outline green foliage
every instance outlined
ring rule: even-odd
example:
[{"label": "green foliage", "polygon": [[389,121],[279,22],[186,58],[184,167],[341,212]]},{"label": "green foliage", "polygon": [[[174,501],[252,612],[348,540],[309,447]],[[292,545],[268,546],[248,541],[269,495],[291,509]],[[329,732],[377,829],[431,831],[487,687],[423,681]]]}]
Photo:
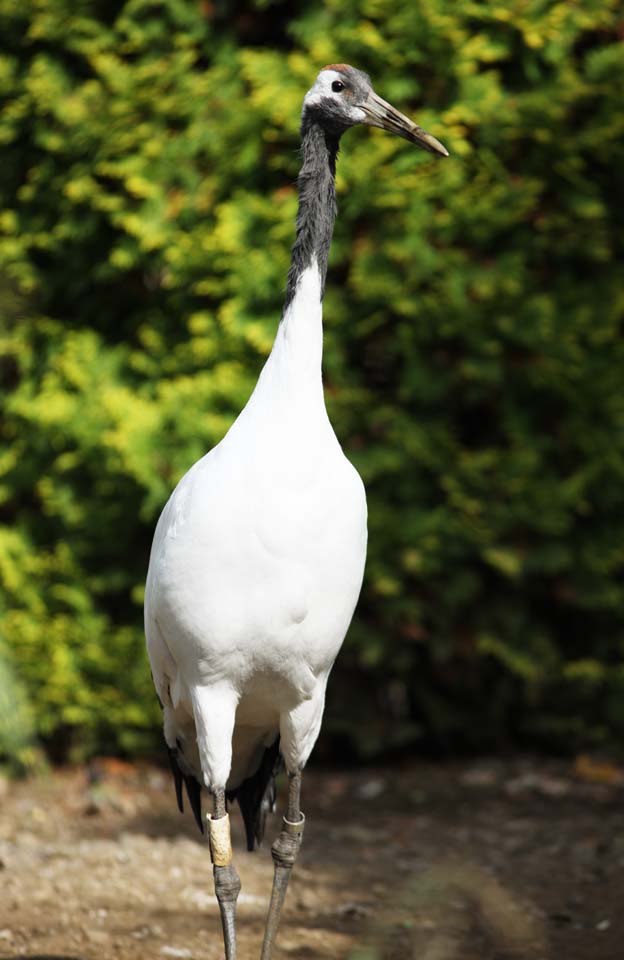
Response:
[{"label": "green foliage", "polygon": [[32,707],[24,685],[9,664],[9,658],[2,644],[0,644],[0,757],[8,761],[9,772],[17,774],[29,771],[33,772],[43,768],[41,753],[36,743],[35,732],[35,721]]},{"label": "green foliage", "polygon": [[507,736],[606,742],[624,733],[624,372],[622,243],[624,55],[616,0],[579,4],[533,1],[503,5],[437,0],[303,3],[295,19],[286,3],[248,2],[229,15],[223,5],[183,0],[0,0],[0,141],[4,160],[0,189],[0,382],[4,393],[0,421],[0,624],[14,667],[33,699],[36,730],[52,748],[137,750],[150,744],[158,715],[143,647],[140,606],[151,535],[159,511],[180,474],[221,437],[249,394],[271,344],[280,311],[296,207],[297,131],[301,98],[324,62],[348,61],[370,72],[378,91],[446,143],[452,158],[441,163],[378,131],[356,130],[346,135],[338,180],[340,209],[326,295],[325,379],[328,406],[339,437],[367,483],[370,513],[370,550],[363,600],[330,689],[331,723],[367,753],[423,736],[439,743],[491,746]]}]

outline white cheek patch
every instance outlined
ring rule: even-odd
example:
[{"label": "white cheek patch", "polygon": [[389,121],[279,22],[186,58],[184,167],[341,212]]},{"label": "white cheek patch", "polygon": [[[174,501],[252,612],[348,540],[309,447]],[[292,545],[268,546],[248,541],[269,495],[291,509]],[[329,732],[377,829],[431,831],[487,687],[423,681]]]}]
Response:
[{"label": "white cheek patch", "polygon": [[342,82],[340,75],[337,71],[331,70],[322,70],[319,74],[315,83],[305,96],[304,101],[305,105],[318,105],[324,97],[331,96],[333,92],[330,85],[337,80]]}]

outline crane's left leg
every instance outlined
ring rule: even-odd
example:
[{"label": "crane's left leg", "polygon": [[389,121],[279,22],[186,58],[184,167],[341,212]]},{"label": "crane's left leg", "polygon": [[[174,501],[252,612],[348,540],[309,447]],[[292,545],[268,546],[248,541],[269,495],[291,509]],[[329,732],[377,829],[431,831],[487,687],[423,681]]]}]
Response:
[{"label": "crane's left leg", "polygon": [[289,773],[289,782],[287,816],[283,820],[281,832],[272,846],[272,855],[274,862],[274,879],[261,956],[261,960],[271,960],[273,946],[286,893],[291,872],[302,842],[305,818],[300,809],[301,771],[293,774]]},{"label": "crane's left leg", "polygon": [[207,817],[216,896],[218,901],[221,915],[226,960],[236,960],[237,953],[236,944],[236,928],[235,921],[236,903],[241,887],[240,879],[232,863],[232,853],[229,816],[226,811],[225,794],[224,789],[216,789],[213,794],[214,808],[213,815]]}]

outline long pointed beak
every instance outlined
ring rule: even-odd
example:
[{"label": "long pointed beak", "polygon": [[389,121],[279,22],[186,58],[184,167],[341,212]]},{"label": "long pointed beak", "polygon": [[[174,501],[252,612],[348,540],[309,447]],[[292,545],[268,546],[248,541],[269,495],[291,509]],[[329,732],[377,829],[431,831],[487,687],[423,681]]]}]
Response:
[{"label": "long pointed beak", "polygon": [[380,97],[372,90],[365,101],[359,106],[367,116],[362,122],[368,125],[380,128],[395,134],[413,143],[434,154],[446,157],[450,156],[447,149],[436,139]]}]

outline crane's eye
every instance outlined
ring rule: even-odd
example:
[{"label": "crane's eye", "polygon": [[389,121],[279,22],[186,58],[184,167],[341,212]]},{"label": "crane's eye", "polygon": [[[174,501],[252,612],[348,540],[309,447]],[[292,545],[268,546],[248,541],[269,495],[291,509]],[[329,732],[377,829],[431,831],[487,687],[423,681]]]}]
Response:
[{"label": "crane's eye", "polygon": [[344,84],[340,81],[336,80],[332,82],[332,91],[337,93],[341,92],[344,88]]}]

